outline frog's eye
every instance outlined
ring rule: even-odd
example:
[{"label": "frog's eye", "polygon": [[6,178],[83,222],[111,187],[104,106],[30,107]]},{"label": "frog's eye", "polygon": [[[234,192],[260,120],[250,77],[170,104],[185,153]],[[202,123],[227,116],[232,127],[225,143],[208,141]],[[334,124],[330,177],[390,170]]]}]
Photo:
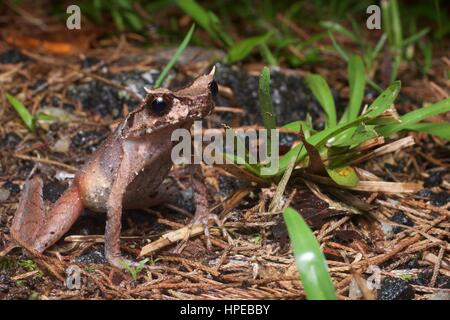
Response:
[{"label": "frog's eye", "polygon": [[213,80],[213,81],[209,83],[209,89],[213,96],[216,96],[218,92],[218,86],[216,82],[216,81]]},{"label": "frog's eye", "polygon": [[157,97],[150,103],[149,108],[151,111],[159,115],[165,113],[168,108],[169,104],[163,97]]}]

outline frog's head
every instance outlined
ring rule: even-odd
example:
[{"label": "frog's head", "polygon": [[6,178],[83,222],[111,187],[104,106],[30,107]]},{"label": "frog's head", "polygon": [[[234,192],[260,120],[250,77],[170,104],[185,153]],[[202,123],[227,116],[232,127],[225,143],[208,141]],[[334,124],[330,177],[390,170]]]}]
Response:
[{"label": "frog's head", "polygon": [[171,91],[165,88],[151,89],[153,90],[146,89],[147,94],[144,100],[138,108],[129,114],[123,125],[124,133],[128,136],[141,136],[155,132],[168,127],[175,129],[191,124],[195,120],[199,120],[209,115],[212,111],[214,107],[214,103],[213,96],[217,94],[218,89],[217,84],[214,80],[215,66],[208,74],[200,76],[193,81],[191,85],[177,91]]}]

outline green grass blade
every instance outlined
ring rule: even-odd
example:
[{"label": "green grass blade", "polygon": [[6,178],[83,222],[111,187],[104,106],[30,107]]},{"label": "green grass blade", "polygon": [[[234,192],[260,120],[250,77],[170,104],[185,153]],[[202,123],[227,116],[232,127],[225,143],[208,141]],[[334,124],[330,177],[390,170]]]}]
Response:
[{"label": "green grass blade", "polygon": [[276,120],[271,97],[270,90],[270,71],[268,67],[264,67],[260,75],[259,82],[259,100],[264,127],[268,130],[276,128]]},{"label": "green grass blade", "polygon": [[28,110],[23,104],[21,101],[20,101],[15,97],[9,94],[5,94],[8,101],[11,105],[16,111],[26,126],[30,131],[35,132],[35,122],[34,118]]},{"label": "green grass blade", "polygon": [[195,24],[193,24],[189,30],[185,37],[177,49],[175,53],[163,70],[156,81],[155,84],[154,88],[156,88],[160,87],[162,83],[163,83],[169,72],[173,66],[177,61],[189,43],[195,29]]},{"label": "green grass blade", "polygon": [[239,42],[230,49],[227,56],[226,61],[229,63],[233,63],[242,60],[248,56],[255,47],[265,44],[268,41],[272,34],[271,32],[262,35],[248,38]]},{"label": "green grass blade", "polygon": [[340,46],[331,32],[329,31],[328,33],[333,45],[335,49],[344,61],[348,62],[349,61],[349,57],[345,50]]},{"label": "green grass blade", "polygon": [[209,35],[214,39],[219,39],[216,33],[213,29],[210,23],[210,17],[207,11],[200,5],[194,0],[177,0],[176,3],[184,12],[195,20],[195,22],[208,32]]},{"label": "green grass blade", "polygon": [[128,23],[132,28],[133,30],[138,32],[143,30],[144,26],[143,22],[142,22],[140,16],[133,12],[124,12],[124,16]]},{"label": "green grass blade", "polygon": [[409,125],[404,128],[404,130],[408,130],[420,132],[425,132],[429,134],[434,135],[447,140],[450,141],[450,124],[446,123],[417,123],[415,124]]},{"label": "green grass blade", "polygon": [[260,46],[261,54],[266,61],[270,66],[274,66],[278,65],[277,59],[275,57],[272,53],[270,49],[267,45],[268,44],[263,44]]},{"label": "green grass blade", "polygon": [[336,114],[336,110],[335,105],[331,91],[326,81],[322,76],[314,74],[310,74],[305,77],[305,82],[312,92],[324,110],[327,117],[327,127],[333,127],[337,124]]},{"label": "green grass blade", "polygon": [[398,1],[396,0],[390,0],[389,4],[391,12],[392,24],[392,28],[394,40],[394,46],[395,46],[397,50],[401,50],[403,44],[402,29],[399,11]]},{"label": "green grass blade", "polygon": [[208,32],[209,36],[213,39],[222,41],[224,45],[229,47],[233,45],[233,40],[221,28],[222,24],[214,13],[210,11],[206,10],[198,3],[194,0],[175,0],[176,4],[188,15],[194,19],[197,24]]},{"label": "green grass blade", "polygon": [[322,21],[318,24],[329,31],[340,33],[345,36],[356,42],[357,40],[357,38],[354,33],[353,33],[346,28],[344,27],[340,24],[335,22],[329,21]]},{"label": "green grass blade", "polygon": [[350,60],[348,66],[348,72],[350,92],[350,97],[348,109],[349,109],[347,116],[347,121],[355,120],[359,114],[362,102],[364,97],[365,79],[365,73],[364,64],[362,58],[356,55],[353,55]]},{"label": "green grass blade", "polygon": [[403,41],[403,46],[407,46],[416,42],[426,35],[430,30],[430,28],[424,28],[424,29],[409,37]]},{"label": "green grass blade", "polygon": [[450,97],[434,104],[430,106],[421,108],[410,112],[404,115],[400,118],[401,122],[397,124],[388,125],[380,128],[377,128],[377,132],[384,136],[388,136],[397,132],[404,130],[410,126],[415,124],[431,116],[450,111]]},{"label": "green grass blade", "polygon": [[383,33],[383,34],[380,38],[375,47],[372,53],[371,54],[371,59],[372,61],[375,60],[381,50],[384,46],[385,43],[387,39],[387,37],[386,33]]},{"label": "green grass blade", "polygon": [[308,300],[336,300],[336,295],[334,287],[329,274],[325,258],[313,233],[299,213],[291,207],[284,209],[283,215],[292,244],[292,248],[295,260],[306,295]]},{"label": "green grass blade", "polygon": [[423,55],[424,60],[422,64],[421,69],[423,75],[426,76],[431,68],[432,64],[433,47],[431,42],[423,43],[425,42],[419,42],[419,46],[418,46],[421,51]]},{"label": "green grass blade", "polygon": [[115,23],[116,26],[119,31],[124,31],[125,27],[125,23],[123,17],[118,10],[114,9],[112,11],[111,9],[111,14]]}]

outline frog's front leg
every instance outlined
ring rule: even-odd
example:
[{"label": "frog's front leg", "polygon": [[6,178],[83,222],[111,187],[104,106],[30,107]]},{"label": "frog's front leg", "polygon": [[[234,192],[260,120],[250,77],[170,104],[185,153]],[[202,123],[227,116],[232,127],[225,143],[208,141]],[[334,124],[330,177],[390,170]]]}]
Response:
[{"label": "frog's front leg", "polygon": [[[194,164],[189,166],[189,172],[190,170],[192,188],[193,188],[195,208],[196,208],[194,217],[192,221],[189,225],[191,227],[196,224],[202,224],[204,227],[204,234],[206,239],[206,243],[208,250],[211,250],[212,248],[210,237],[209,228],[208,222],[212,219],[222,230],[224,236],[228,238],[229,242],[231,242],[231,238],[223,227],[223,225],[217,215],[210,212],[208,203],[206,182],[203,174],[202,169],[200,164]],[[190,235],[188,233],[185,239],[179,244],[175,250],[175,252],[180,253],[184,248]]]},{"label": "frog's front leg", "polygon": [[[134,262],[123,258],[120,251],[120,234],[122,225],[121,221],[124,197],[128,186],[132,181],[140,170],[143,163],[143,159],[139,158],[138,153],[128,149],[129,152],[123,152],[120,164],[112,183],[111,190],[106,204],[107,214],[107,218],[105,232],[105,256],[110,264],[118,268],[123,269],[127,263],[129,265],[134,265]],[[133,159],[129,158],[134,155]]]},{"label": "frog's front leg", "polygon": [[84,207],[83,204],[80,190],[76,181],[71,185],[50,209],[47,213],[45,210],[42,193],[43,184],[42,179],[38,177],[34,178],[26,182],[22,197],[12,223],[11,230],[12,238],[18,243],[31,251],[42,252],[55,243],[68,231],[80,215]]}]

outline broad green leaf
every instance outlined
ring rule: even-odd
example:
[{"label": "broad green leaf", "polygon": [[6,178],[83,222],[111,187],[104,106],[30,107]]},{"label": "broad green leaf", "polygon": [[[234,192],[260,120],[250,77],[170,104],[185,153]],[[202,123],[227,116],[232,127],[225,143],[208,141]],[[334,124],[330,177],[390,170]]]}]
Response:
[{"label": "broad green leaf", "polygon": [[259,82],[259,100],[264,127],[268,130],[276,128],[276,120],[271,97],[270,90],[270,71],[268,67],[264,67],[260,75]]},{"label": "broad green leaf", "polygon": [[350,166],[343,166],[345,167],[333,168],[334,169],[327,168],[327,172],[331,179],[339,185],[343,186],[352,187],[356,186],[358,184],[359,180],[359,179],[354,169]]},{"label": "broad green leaf", "polygon": [[311,128],[307,123],[306,121],[298,120],[299,121],[294,121],[284,125],[283,127],[282,125],[282,129],[286,129],[295,132],[299,132],[303,130],[305,137],[308,138],[313,130],[311,130]]},{"label": "broad green leaf", "polygon": [[[361,116],[353,121],[337,125],[338,126],[328,128],[313,135],[306,140],[314,146],[319,149],[331,138],[336,136],[342,132],[348,129],[359,125],[369,118],[365,116]],[[306,150],[301,146],[303,145],[299,144],[294,147],[290,149],[287,153],[280,158],[279,165],[279,171],[277,175],[283,173],[289,163],[290,159],[298,154],[296,162],[297,163],[301,162],[307,154]],[[302,150],[298,153],[300,147]]]},{"label": "broad green leaf", "polygon": [[350,92],[350,97],[347,116],[347,121],[356,119],[359,114],[364,95],[365,81],[365,73],[364,64],[360,56],[354,55],[350,59],[348,65],[348,72]]},{"label": "broad green leaf", "polygon": [[375,118],[376,117],[386,110],[392,105],[400,91],[401,85],[401,81],[395,81],[375,99],[369,107],[365,115],[371,118]]},{"label": "broad green leaf", "polygon": [[26,126],[30,131],[35,132],[35,122],[34,118],[28,110],[23,104],[21,101],[20,101],[15,97],[7,93],[6,96],[7,100],[16,111]]},{"label": "broad green leaf", "polygon": [[173,66],[177,61],[189,43],[195,29],[195,24],[193,24],[189,30],[185,37],[177,49],[175,53],[163,70],[156,81],[155,84],[154,88],[159,88],[167,76],[169,72]]},{"label": "broad green leaf", "polygon": [[245,58],[246,58],[255,47],[265,44],[271,36],[273,34],[270,32],[263,35],[248,38],[239,42],[232,47],[229,51],[226,59],[228,63],[232,63],[243,60]]},{"label": "broad green leaf", "polygon": [[308,300],[336,300],[336,296],[335,289],[331,280],[325,258],[313,233],[299,213],[294,209],[289,207],[284,210],[283,215],[288,231],[296,264]]},{"label": "broad green leaf", "polygon": [[336,110],[332,94],[330,89],[326,81],[322,76],[314,74],[310,74],[305,77],[305,82],[312,92],[324,110],[327,117],[327,127],[333,127],[337,124],[336,115]]},{"label": "broad green leaf", "polygon": [[404,115],[400,118],[401,122],[397,124],[389,125],[376,129],[382,136],[387,136],[405,129],[409,126],[417,123],[431,116],[432,116],[450,111],[450,98],[447,98],[432,105],[427,107],[423,107],[419,109],[410,112]]},{"label": "broad green leaf", "polygon": [[[357,127],[352,128],[348,129],[341,134],[337,136],[336,140],[331,145],[334,147],[345,147],[347,146],[352,148],[366,141],[376,137],[379,134],[374,130],[374,126],[369,126],[362,124]],[[351,132],[347,135],[348,130]]]},{"label": "broad green leaf", "polygon": [[409,125],[404,128],[404,130],[408,130],[428,133],[450,141],[450,124],[446,123],[417,123],[415,124]]}]

